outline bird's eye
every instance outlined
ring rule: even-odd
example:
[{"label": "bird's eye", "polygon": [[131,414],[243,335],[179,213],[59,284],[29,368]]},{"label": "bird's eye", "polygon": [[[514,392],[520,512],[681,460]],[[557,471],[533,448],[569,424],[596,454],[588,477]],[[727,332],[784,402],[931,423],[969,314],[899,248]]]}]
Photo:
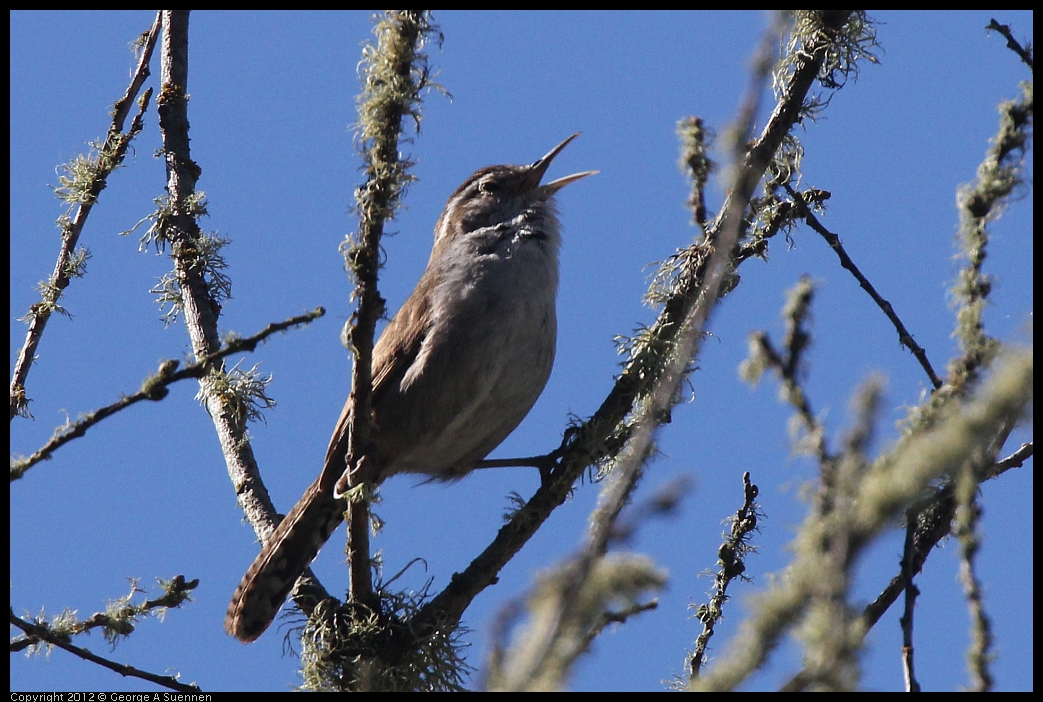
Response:
[{"label": "bird's eye", "polygon": [[479,183],[479,191],[486,194],[494,194],[498,192],[501,188],[500,184],[493,181],[483,181]]}]

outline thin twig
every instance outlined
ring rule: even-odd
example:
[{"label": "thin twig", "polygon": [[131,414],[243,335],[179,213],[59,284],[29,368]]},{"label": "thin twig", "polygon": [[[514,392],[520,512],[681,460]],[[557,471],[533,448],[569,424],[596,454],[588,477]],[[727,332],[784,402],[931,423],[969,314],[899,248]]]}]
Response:
[{"label": "thin twig", "polygon": [[804,201],[803,197],[786,182],[783,186],[793,199],[798,208],[798,212],[808,225],[822,236],[837,255],[843,268],[849,271],[877,305],[885,314],[897,330],[900,344],[907,347],[911,351],[925,371],[934,389],[940,388],[943,382],[931,365],[924,349],[917,344],[895,312],[891,303],[881,297],[875,288],[859,269],[844,248],[838,236],[824,227]]},{"label": "thin twig", "polygon": [[86,649],[69,643],[66,637],[54,634],[47,626],[31,622],[17,617],[11,608],[10,613],[10,624],[24,631],[29,640],[39,641],[55,646],[71,653],[83,659],[114,671],[125,677],[135,677],[152,682],[163,687],[183,692],[197,693],[202,691],[197,685],[181,683],[175,676],[163,676],[138,669],[132,666],[118,663],[96,655]]},{"label": "thin twig", "polygon": [[724,537],[724,541],[718,551],[718,570],[714,575],[714,584],[709,604],[693,607],[696,611],[696,616],[703,624],[703,630],[696,639],[694,652],[688,659],[689,682],[699,676],[709,642],[715,632],[715,625],[724,617],[724,606],[728,599],[727,590],[732,581],[738,578],[744,578],[745,558],[752,550],[749,540],[757,527],[760,510],[756,500],[760,490],[752,483],[749,471],[743,474],[744,503],[730,521],[731,527]]},{"label": "thin twig", "polygon": [[907,520],[905,542],[901,564],[902,568],[901,575],[905,592],[905,606],[900,621],[903,636],[902,659],[906,692],[921,692],[921,687],[915,675],[914,660],[914,617],[916,598],[920,593],[919,589],[912,581],[919,569],[914,567],[915,555],[915,537],[917,525],[916,511],[913,507],[905,513]]},{"label": "thin twig", "polygon": [[811,338],[807,323],[814,291],[809,277],[803,277],[789,292],[784,312],[786,331],[782,344],[784,352],[777,351],[765,331],[754,332],[750,336],[750,359],[743,363],[742,373],[749,380],[754,380],[763,365],[774,369],[781,378],[786,401],[792,405],[804,427],[806,442],[811,445],[824,474],[824,481],[828,484],[832,481],[830,466],[837,460],[827,445],[825,428],[813,411],[810,400],[802,384],[800,373],[804,360],[804,352],[808,349]]},{"label": "thin twig", "polygon": [[985,29],[997,31],[1006,38],[1008,48],[1015,52],[1028,67],[1033,71],[1033,58],[1031,52],[1022,47],[1020,43],[1014,38],[1009,25],[1004,25],[999,23],[993,17]]},{"label": "thin twig", "polygon": [[84,436],[89,429],[103,420],[141,401],[160,401],[167,396],[169,386],[178,381],[190,378],[201,378],[222,359],[236,353],[255,350],[257,344],[273,334],[298,325],[307,324],[325,314],[325,310],[320,307],[306,314],[293,317],[278,323],[269,324],[265,329],[249,337],[231,340],[223,348],[180,370],[176,370],[179,362],[175,360],[166,360],[161,363],[157,372],[145,380],[137,392],[123,396],[116,402],[83,415],[76,422],[68,423],[56,429],[51,439],[29,457],[11,462],[10,480],[20,479],[28,469],[42,461],[50,459],[55,451],[72,440]]},{"label": "thin twig", "polygon": [[50,279],[41,285],[43,299],[32,306],[26,317],[29,327],[24,344],[18,354],[10,385],[10,420],[20,413],[28,414],[25,384],[49,317],[55,311],[63,311],[58,302],[73,276],[83,274],[75,262],[75,250],[84,226],[93,207],[107,183],[107,178],[122,163],[131,142],[143,127],[142,116],[151,95],[151,88],[139,102],[139,111],[127,133],[122,132],[124,125],[138,91],[150,74],[149,64],[159,34],[161,14],[157,14],[154,24],[145,35],[137,67],[124,96],[115,105],[106,141],[90,164],[93,171],[89,182],[75,182],[77,211],[71,219],[64,216],[58,220],[62,225],[62,242],[56,263]]},{"label": "thin twig", "polygon": [[1009,456],[997,462],[990,468],[985,477],[988,478],[993,478],[1012,468],[1017,468],[1022,467],[1025,461],[1034,455],[1034,442],[1028,442],[1022,444],[1016,451]]}]

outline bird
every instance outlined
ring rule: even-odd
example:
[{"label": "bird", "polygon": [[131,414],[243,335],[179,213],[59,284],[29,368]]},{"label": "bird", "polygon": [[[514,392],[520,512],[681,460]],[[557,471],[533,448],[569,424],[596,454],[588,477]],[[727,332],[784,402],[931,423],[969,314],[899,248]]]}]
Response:
[{"label": "bird", "polygon": [[[451,481],[464,477],[522,422],[544,389],[554,364],[557,330],[556,308],[561,230],[554,195],[567,185],[598,172],[585,171],[542,183],[550,164],[579,133],[568,137],[531,165],[493,165],[478,170],[452,193],[436,225],[431,257],[416,287],[380,335],[372,353],[372,437],[365,453],[374,486],[397,473],[427,474],[434,480]],[[258,639],[270,625],[297,581],[344,517],[351,406],[350,400],[340,415],[328,447],[322,472],[273,532],[235,590],[225,618],[226,631],[244,643]]]}]

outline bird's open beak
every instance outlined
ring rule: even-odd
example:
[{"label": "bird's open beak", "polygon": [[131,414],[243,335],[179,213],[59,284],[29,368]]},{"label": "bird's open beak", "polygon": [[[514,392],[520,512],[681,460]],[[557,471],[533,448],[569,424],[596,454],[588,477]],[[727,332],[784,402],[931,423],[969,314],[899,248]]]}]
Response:
[{"label": "bird's open beak", "polygon": [[541,186],[540,183],[545,173],[556,156],[573,140],[581,133],[576,133],[567,138],[530,166],[530,171],[525,180],[523,187],[527,190],[533,190],[538,187],[543,200],[548,199],[562,188],[570,183],[599,172],[595,170],[582,172],[562,177]]}]

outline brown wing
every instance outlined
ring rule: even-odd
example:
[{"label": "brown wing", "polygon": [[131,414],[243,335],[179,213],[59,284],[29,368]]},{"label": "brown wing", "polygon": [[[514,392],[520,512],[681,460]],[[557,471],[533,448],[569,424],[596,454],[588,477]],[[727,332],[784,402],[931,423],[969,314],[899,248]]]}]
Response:
[{"label": "brown wing", "polygon": [[[375,418],[379,428],[379,408],[382,396],[390,388],[395,386],[409,370],[419,353],[429,326],[429,301],[426,295],[418,295],[417,291],[423,287],[423,278],[415,290],[384,330],[374,348],[372,366],[373,392],[371,398],[371,407],[375,408]],[[350,435],[350,396],[343,408],[330,441],[322,473],[318,482],[325,489],[332,489],[344,474]]]}]

